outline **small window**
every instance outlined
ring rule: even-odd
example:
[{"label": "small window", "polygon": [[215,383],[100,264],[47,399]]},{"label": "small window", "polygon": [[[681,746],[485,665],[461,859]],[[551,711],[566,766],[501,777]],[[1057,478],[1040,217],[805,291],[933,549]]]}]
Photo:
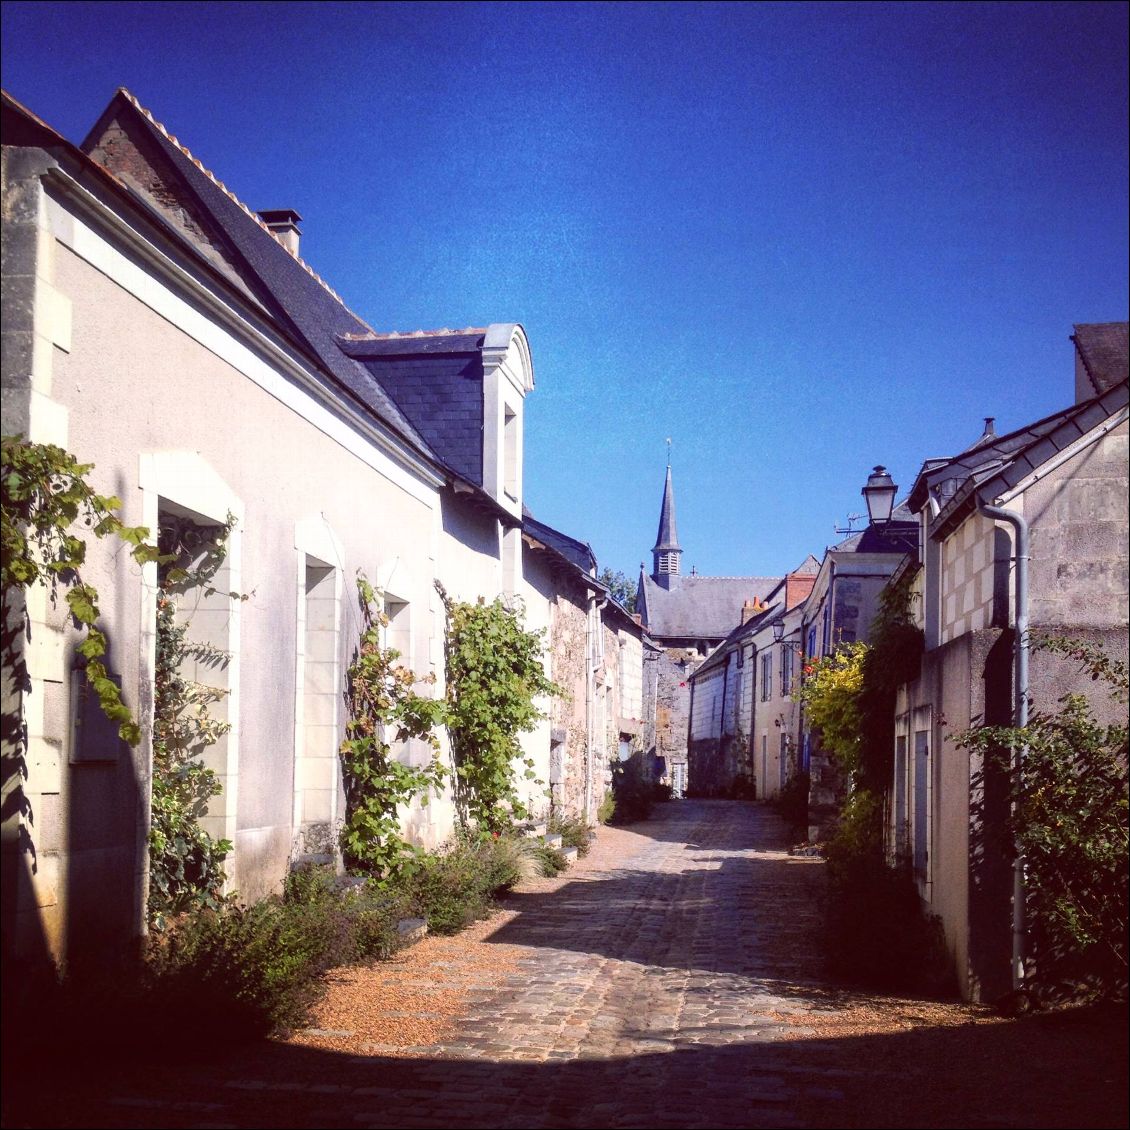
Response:
[{"label": "small window", "polygon": [[517,413],[507,405],[504,409],[503,437],[504,445],[504,491],[513,500],[518,501],[518,455],[519,445]]},{"label": "small window", "polygon": [[781,696],[788,696],[791,691],[793,668],[793,645],[783,642],[781,654]]}]

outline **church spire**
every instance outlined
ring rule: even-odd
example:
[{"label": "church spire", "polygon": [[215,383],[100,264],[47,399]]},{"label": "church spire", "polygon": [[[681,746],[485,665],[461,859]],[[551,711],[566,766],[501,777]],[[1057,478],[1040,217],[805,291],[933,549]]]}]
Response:
[{"label": "church spire", "polygon": [[668,462],[656,544],[653,548],[653,577],[657,579],[662,576],[678,576],[680,571],[679,560],[682,551],[678,543],[676,528],[672,476],[670,462]]}]

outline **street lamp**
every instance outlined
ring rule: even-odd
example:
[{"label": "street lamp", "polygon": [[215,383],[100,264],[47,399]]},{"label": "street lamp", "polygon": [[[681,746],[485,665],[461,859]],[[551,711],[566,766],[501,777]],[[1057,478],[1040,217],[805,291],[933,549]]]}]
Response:
[{"label": "street lamp", "polygon": [[868,509],[870,524],[885,524],[890,520],[897,488],[885,467],[879,465],[874,468],[861,492],[865,498]]},{"label": "street lamp", "polygon": [[784,635],[785,626],[783,621],[778,621],[772,625],[773,640],[777,643],[782,642]]}]

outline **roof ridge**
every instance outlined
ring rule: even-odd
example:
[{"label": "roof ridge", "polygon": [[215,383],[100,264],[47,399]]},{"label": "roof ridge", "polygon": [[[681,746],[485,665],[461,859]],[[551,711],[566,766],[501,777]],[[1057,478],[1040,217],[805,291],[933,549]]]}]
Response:
[{"label": "roof ridge", "polygon": [[369,328],[367,321],[350,308],[336,291],[300,256],[279,240],[259,215],[241,200],[209,169],[159,121],[155,117],[151,111],[144,107],[133,93],[123,86],[118,88],[118,92],[159,131],[162,136],[173,146],[252,220],[259,226],[311,276],[342,308],[359,322]]},{"label": "roof ridge", "polygon": [[366,335],[353,334],[341,335],[345,340],[362,341],[378,339],[383,340],[393,340],[445,336],[458,336],[471,334],[486,333],[489,327],[478,327],[471,326],[458,329],[447,328],[435,329],[420,329],[403,332],[398,331],[380,332],[372,331]]}]

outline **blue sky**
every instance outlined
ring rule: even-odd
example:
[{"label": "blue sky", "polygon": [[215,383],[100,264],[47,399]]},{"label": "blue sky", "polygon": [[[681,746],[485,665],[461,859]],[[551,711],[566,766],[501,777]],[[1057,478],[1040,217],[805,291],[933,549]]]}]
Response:
[{"label": "blue sky", "polygon": [[670,436],[684,569],[722,575],[775,574],[837,540],[832,528],[862,506],[859,490],[872,464],[885,463],[906,490],[924,458],[952,453],[976,439],[988,414],[1005,432],[1065,407],[1073,397],[1072,323],[1127,319],[1127,7],[1122,4],[506,4],[4,3],[4,88],[70,139],[80,141],[118,86],[125,86],[251,208],[293,207],[303,215],[303,257],[378,331],[522,321],[532,342],[537,388],[527,401],[526,497],[537,517],[591,543],[602,563],[631,573],[651,555]]}]

